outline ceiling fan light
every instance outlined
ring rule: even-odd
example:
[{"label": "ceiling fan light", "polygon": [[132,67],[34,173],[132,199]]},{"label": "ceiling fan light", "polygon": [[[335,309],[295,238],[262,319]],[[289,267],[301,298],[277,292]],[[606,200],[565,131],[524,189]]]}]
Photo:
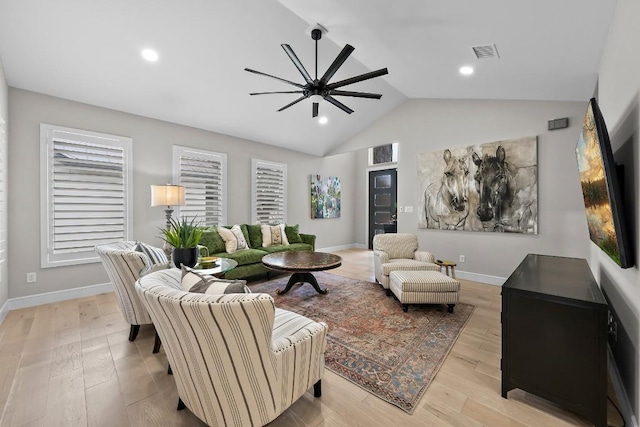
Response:
[{"label": "ceiling fan light", "polygon": [[316,95],[311,95],[309,98],[312,102],[319,103],[323,100],[323,97],[321,95],[315,94]]},{"label": "ceiling fan light", "polygon": [[325,116],[323,116],[318,119],[318,121],[319,123],[324,125],[324,124],[328,123],[328,118]]}]

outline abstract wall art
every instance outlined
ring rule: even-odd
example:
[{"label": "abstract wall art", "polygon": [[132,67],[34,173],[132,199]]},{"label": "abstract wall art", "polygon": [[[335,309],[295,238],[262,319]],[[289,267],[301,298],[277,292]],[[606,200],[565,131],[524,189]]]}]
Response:
[{"label": "abstract wall art", "polygon": [[336,177],[316,175],[311,175],[310,183],[311,189],[311,218],[317,219],[330,218],[339,218],[341,209],[341,183],[340,178]]},{"label": "abstract wall art", "polygon": [[419,154],[417,162],[420,215],[419,220],[419,227],[433,229],[537,234],[537,138],[534,136],[488,143]]}]

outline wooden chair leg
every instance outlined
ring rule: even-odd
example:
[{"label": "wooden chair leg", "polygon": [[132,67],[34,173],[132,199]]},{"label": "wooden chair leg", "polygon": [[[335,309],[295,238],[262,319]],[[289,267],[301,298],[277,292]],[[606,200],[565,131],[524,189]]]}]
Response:
[{"label": "wooden chair leg", "polygon": [[185,409],[186,407],[182,400],[181,399],[180,397],[179,400],[177,408],[178,411]]},{"label": "wooden chair leg", "polygon": [[172,370],[170,365],[169,363],[168,368],[167,374],[169,375],[173,375]]},{"label": "wooden chair leg", "polygon": [[322,392],[321,391],[321,380],[318,380],[314,385],[314,397],[321,397]]},{"label": "wooden chair leg", "polygon": [[152,353],[158,353],[161,346],[161,340],[156,330],[155,335],[155,340],[153,349]]},{"label": "wooden chair leg", "polygon": [[138,334],[140,327],[140,325],[131,325],[129,339],[129,341],[134,341]]}]

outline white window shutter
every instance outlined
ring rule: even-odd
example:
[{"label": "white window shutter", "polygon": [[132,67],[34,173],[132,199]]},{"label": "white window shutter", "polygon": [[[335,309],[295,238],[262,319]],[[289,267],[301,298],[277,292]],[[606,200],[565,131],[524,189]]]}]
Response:
[{"label": "white window shutter", "polygon": [[226,180],[227,158],[226,154],[178,146],[174,146],[173,150],[174,174],[174,182],[185,187],[185,206],[179,206],[179,215],[189,218],[195,217],[201,226],[207,226],[222,225],[226,224]]},{"label": "white window shutter", "polygon": [[132,140],[128,138],[41,124],[41,164],[42,168],[41,193],[42,225],[41,229],[42,249],[41,264],[42,268],[100,261],[94,251],[95,245],[116,241],[130,240],[131,231],[131,154]]},{"label": "white window shutter", "polygon": [[286,199],[287,175],[286,164],[277,163],[254,159],[252,159],[252,223],[267,224],[271,224],[286,223],[286,214],[287,210]]}]

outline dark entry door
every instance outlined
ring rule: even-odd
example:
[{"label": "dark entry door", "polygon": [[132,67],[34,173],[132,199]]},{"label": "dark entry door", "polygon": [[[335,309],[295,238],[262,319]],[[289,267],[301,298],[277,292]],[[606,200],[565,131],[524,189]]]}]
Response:
[{"label": "dark entry door", "polygon": [[377,234],[384,233],[385,223],[389,231],[389,225],[393,224],[392,215],[396,215],[397,187],[397,169],[382,170],[369,172],[369,249],[372,249],[372,245],[373,237]]}]

